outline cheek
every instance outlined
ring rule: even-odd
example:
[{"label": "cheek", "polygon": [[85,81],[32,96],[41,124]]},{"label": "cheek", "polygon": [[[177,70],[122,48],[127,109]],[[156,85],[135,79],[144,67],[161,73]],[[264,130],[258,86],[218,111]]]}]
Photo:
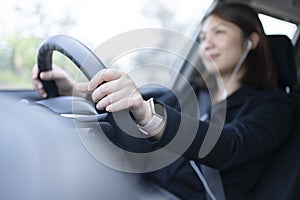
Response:
[{"label": "cheek", "polygon": [[216,63],[212,60],[209,57],[207,53],[204,49],[201,48],[201,45],[198,50],[198,55],[199,55],[202,62],[206,70],[209,74],[214,74],[219,71],[218,66],[217,68],[217,63]]},{"label": "cheek", "polygon": [[208,57],[204,51],[199,51],[200,56],[205,67],[208,73],[212,74],[216,74],[219,73],[224,74],[231,73],[233,69],[234,69],[240,58],[242,54],[242,50],[229,48],[225,48],[221,51],[221,56],[216,59],[212,60]]},{"label": "cheek", "polygon": [[224,54],[226,57],[227,63],[233,67],[236,65],[237,65],[238,62],[242,56],[243,52],[243,49],[239,46],[233,46],[230,51],[229,48],[226,52],[225,50],[226,54]]},{"label": "cheek", "polygon": [[206,64],[211,62],[211,60],[208,55],[206,51],[202,48],[201,49],[201,45],[198,49],[198,54],[204,65],[206,65]]},{"label": "cheek", "polygon": [[219,49],[222,55],[222,56],[223,61],[227,61],[225,62],[232,65],[236,65],[238,61],[241,57],[244,51],[242,46],[240,42],[236,40],[229,40],[225,43],[223,42],[222,44],[220,41]]}]

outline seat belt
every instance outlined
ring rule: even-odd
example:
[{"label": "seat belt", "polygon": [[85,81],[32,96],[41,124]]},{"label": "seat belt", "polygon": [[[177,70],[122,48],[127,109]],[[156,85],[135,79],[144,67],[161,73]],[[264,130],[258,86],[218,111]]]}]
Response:
[{"label": "seat belt", "polygon": [[[201,164],[200,166],[200,170],[199,168],[193,160],[190,160],[190,164],[194,170],[201,181],[205,189],[206,193],[206,199],[209,200],[226,200],[221,176],[219,170],[217,170],[208,166]],[[205,112],[209,107],[210,98],[208,94],[207,95],[203,94],[204,93],[200,91],[198,94],[198,99],[200,110],[200,120],[202,121],[206,121],[209,117],[209,115]]]},{"label": "seat belt", "polygon": [[[223,185],[221,177],[219,170],[209,167],[205,165],[200,165],[200,169],[202,170],[203,175],[216,199],[217,200],[224,200],[226,199],[225,196]],[[210,197],[206,191],[206,196],[207,200],[212,200]]]}]

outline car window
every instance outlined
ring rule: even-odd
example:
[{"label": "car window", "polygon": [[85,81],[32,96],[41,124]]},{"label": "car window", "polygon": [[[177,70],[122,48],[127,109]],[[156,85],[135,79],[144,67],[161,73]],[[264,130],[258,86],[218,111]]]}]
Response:
[{"label": "car window", "polygon": [[292,41],[294,37],[297,30],[297,25],[291,22],[286,21],[273,17],[263,14],[259,14],[259,17],[265,30],[266,34],[280,34],[287,35]]},{"label": "car window", "polygon": [[[213,4],[213,0],[184,0],[186,1],[176,0],[171,1],[165,0],[137,0],[123,1],[119,0],[101,1],[97,1],[87,0],[83,2],[78,0],[59,1],[59,0],[46,1],[38,0],[12,0],[1,2],[0,25],[1,25],[0,34],[0,89],[32,88],[31,81],[31,68],[36,61],[37,51],[39,46],[44,39],[52,35],[59,34],[67,34],[79,40],[92,49],[96,49],[104,43],[113,38],[134,30],[150,28],[171,30],[187,37],[194,37],[197,32],[201,18],[209,7]],[[113,63],[107,60],[103,61],[113,67],[120,68],[124,70],[132,70],[151,62],[155,62],[172,69],[178,70],[181,65],[176,65],[179,56],[161,51],[157,49],[148,49],[130,52],[113,59]],[[66,70],[73,74],[77,74],[77,71],[71,62],[59,53],[54,53],[54,63],[66,67]],[[167,71],[164,73],[156,72],[157,76],[167,81],[172,77]],[[187,49],[186,44],[182,44],[178,42],[178,48]],[[166,45],[165,38],[158,39],[162,44]]]}]

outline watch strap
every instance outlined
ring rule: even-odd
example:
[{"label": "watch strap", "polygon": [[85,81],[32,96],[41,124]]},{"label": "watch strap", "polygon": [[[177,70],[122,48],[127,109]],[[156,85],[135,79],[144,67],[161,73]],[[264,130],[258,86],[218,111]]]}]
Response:
[{"label": "watch strap", "polygon": [[164,117],[159,115],[155,111],[154,101],[153,98],[152,98],[147,101],[150,105],[151,110],[152,114],[152,118],[151,119],[147,124],[142,126],[138,124],[136,125],[143,134],[152,136],[159,132],[162,129],[158,127],[161,127],[163,123],[164,125]]}]

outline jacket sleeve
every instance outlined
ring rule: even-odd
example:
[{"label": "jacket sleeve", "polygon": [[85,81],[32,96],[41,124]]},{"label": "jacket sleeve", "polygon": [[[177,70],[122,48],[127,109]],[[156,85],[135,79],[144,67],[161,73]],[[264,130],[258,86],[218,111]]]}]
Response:
[{"label": "jacket sleeve", "polygon": [[[167,125],[164,133],[159,142],[160,146],[165,146],[179,134],[186,136],[179,138],[182,140],[176,145],[172,145],[170,150],[191,159],[197,160],[202,163],[218,169],[222,169],[242,163],[246,162],[250,160],[271,152],[283,144],[289,132],[292,122],[292,106],[290,102],[284,94],[267,93],[263,95],[256,95],[250,102],[246,103],[241,107],[238,115],[231,121],[225,124],[224,126],[207,122],[202,122],[197,119],[186,116],[166,105],[167,115]],[[209,126],[214,126],[222,132],[216,143],[208,154],[202,158],[199,157],[199,151],[203,144],[203,140],[207,132]],[[186,145],[186,151],[182,151],[184,145]],[[199,126],[194,130],[193,128],[196,124]]]}]

